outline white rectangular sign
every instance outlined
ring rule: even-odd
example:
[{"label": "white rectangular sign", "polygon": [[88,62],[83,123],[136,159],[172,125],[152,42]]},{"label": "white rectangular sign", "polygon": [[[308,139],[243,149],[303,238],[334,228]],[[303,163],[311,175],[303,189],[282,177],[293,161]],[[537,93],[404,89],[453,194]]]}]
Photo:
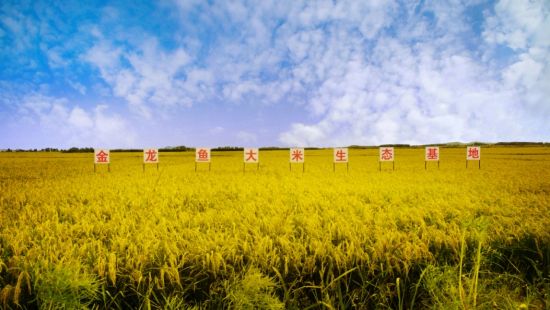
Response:
[{"label": "white rectangular sign", "polygon": [[259,149],[257,148],[244,148],[244,162],[247,163],[259,163]]},{"label": "white rectangular sign", "polygon": [[382,161],[394,161],[394,148],[392,147],[380,147],[379,150],[379,160]]},{"label": "white rectangular sign", "polygon": [[159,163],[159,154],[158,149],[154,148],[150,148],[148,149],[144,149],[143,157],[144,161],[144,163]]},{"label": "white rectangular sign", "polygon": [[94,149],[94,164],[109,164],[110,162],[110,151],[107,149]]},{"label": "white rectangular sign", "polygon": [[196,148],[196,162],[210,162],[211,155],[211,151],[210,148]]},{"label": "white rectangular sign", "polygon": [[293,163],[303,163],[305,158],[305,153],[304,148],[290,148],[290,162]]},{"label": "white rectangular sign", "polygon": [[480,147],[478,146],[468,146],[467,149],[467,160],[480,160]]},{"label": "white rectangular sign", "polygon": [[333,157],[334,163],[347,163],[348,161],[348,148],[334,148],[333,153]]},{"label": "white rectangular sign", "polygon": [[439,161],[439,147],[426,147],[425,150],[425,161]]}]

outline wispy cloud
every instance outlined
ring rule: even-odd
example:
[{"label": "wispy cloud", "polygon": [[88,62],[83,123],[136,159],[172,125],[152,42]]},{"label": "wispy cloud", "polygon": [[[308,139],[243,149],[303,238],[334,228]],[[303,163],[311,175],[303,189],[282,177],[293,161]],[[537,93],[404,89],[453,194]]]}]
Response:
[{"label": "wispy cloud", "polygon": [[129,124],[121,116],[111,112],[107,105],[100,104],[91,110],[72,104],[66,98],[55,98],[37,94],[31,94],[23,98],[18,112],[21,117],[21,122],[11,124],[12,128],[16,131],[28,126],[33,127],[35,135],[45,142],[40,146],[44,147],[53,142],[57,145],[62,147],[81,146],[130,147],[136,143],[136,134]]}]

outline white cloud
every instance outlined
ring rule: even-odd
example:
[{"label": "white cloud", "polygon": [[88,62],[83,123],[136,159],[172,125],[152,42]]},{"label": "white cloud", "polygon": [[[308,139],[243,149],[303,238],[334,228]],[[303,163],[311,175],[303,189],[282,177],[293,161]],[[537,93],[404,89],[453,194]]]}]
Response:
[{"label": "white cloud", "polygon": [[550,86],[550,65],[549,60],[550,56],[550,7],[548,1],[540,0],[538,1],[499,1],[495,7],[495,14],[487,17],[486,27],[483,33],[483,37],[490,46],[504,45],[516,51],[514,59],[509,65],[501,70],[501,77],[505,88],[514,95],[522,112],[533,119],[533,127],[538,127],[542,131],[548,132],[548,126],[539,127],[540,118],[550,118]]},{"label": "white cloud", "polygon": [[69,124],[77,128],[81,129],[86,130],[90,129],[94,127],[94,122],[92,118],[90,117],[88,113],[78,106],[73,108],[67,120]]},{"label": "white cloud", "polygon": [[106,105],[98,105],[92,109],[86,109],[78,105],[71,104],[67,99],[51,97],[38,94],[33,94],[23,97],[18,116],[24,122],[18,122],[18,126],[23,126],[20,130],[25,131],[33,125],[38,125],[42,132],[36,132],[47,138],[49,142],[61,147],[80,146],[130,147],[135,145],[137,136],[127,121],[120,116],[111,112]]},{"label": "white cloud", "polygon": [[189,107],[195,100],[199,100],[210,92],[212,76],[210,72],[199,69],[183,70],[190,61],[190,57],[183,47],[170,52],[165,51],[160,48],[156,39],[150,38],[141,44],[137,49],[129,51],[116,46],[101,36],[96,44],[83,56],[83,60],[87,61],[99,69],[101,76],[110,86],[115,96],[125,99],[133,111],[146,118],[152,118],[154,110],[180,105]]},{"label": "white cloud", "polygon": [[550,10],[548,2],[544,0],[526,1],[502,0],[495,5],[495,14],[487,17],[486,28],[483,34],[487,41],[493,43],[504,44],[514,49],[525,49],[533,45],[541,47],[550,47],[550,33],[548,30],[550,27],[550,20],[549,16]]},{"label": "white cloud", "polygon": [[291,131],[287,132],[281,134],[280,139],[286,144],[290,146],[306,146],[317,145],[321,141],[326,141],[325,139],[327,138],[323,130],[323,123],[316,126],[310,126],[297,123],[299,124],[293,124]]},{"label": "white cloud", "polygon": [[524,89],[529,89],[535,86],[544,68],[544,63],[539,62],[533,59],[530,55],[526,53],[519,56],[518,61],[513,64],[506,69],[503,73],[504,79],[507,84],[511,87],[520,87]]}]

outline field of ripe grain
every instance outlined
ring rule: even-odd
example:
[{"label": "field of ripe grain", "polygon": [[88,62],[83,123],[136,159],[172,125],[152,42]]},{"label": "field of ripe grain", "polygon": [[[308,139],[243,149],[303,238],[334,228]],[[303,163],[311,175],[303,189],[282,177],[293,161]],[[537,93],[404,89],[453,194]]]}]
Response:
[{"label": "field of ripe grain", "polygon": [[475,164],[465,169],[465,148],[441,148],[441,166],[431,162],[424,170],[424,149],[396,148],[395,172],[388,163],[378,172],[378,149],[350,150],[349,173],[342,164],[333,173],[332,150],[306,150],[305,174],[299,165],[289,172],[288,151],[262,151],[260,171],[251,164],[243,174],[242,152],[213,152],[211,172],[205,163],[194,173],[194,153],[160,153],[160,170],[150,165],[142,172],[142,153],[111,153],[111,173],[103,166],[93,173],[93,154],[31,153],[0,153],[0,309],[28,308],[167,309],[196,308],[274,309],[335,308],[437,308],[441,309],[506,308],[544,309],[550,307],[550,147],[483,147],[480,171]]}]

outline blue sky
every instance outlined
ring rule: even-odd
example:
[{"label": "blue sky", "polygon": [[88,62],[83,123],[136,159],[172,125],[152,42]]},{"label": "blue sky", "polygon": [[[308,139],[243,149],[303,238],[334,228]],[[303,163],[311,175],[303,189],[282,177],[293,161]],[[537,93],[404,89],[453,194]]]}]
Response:
[{"label": "blue sky", "polygon": [[410,143],[415,144],[457,141],[550,141],[550,1],[538,1],[198,1],[18,1],[5,0],[0,6],[0,148],[83,147],[139,147],[180,145],[195,146],[342,146],[356,144]]}]

